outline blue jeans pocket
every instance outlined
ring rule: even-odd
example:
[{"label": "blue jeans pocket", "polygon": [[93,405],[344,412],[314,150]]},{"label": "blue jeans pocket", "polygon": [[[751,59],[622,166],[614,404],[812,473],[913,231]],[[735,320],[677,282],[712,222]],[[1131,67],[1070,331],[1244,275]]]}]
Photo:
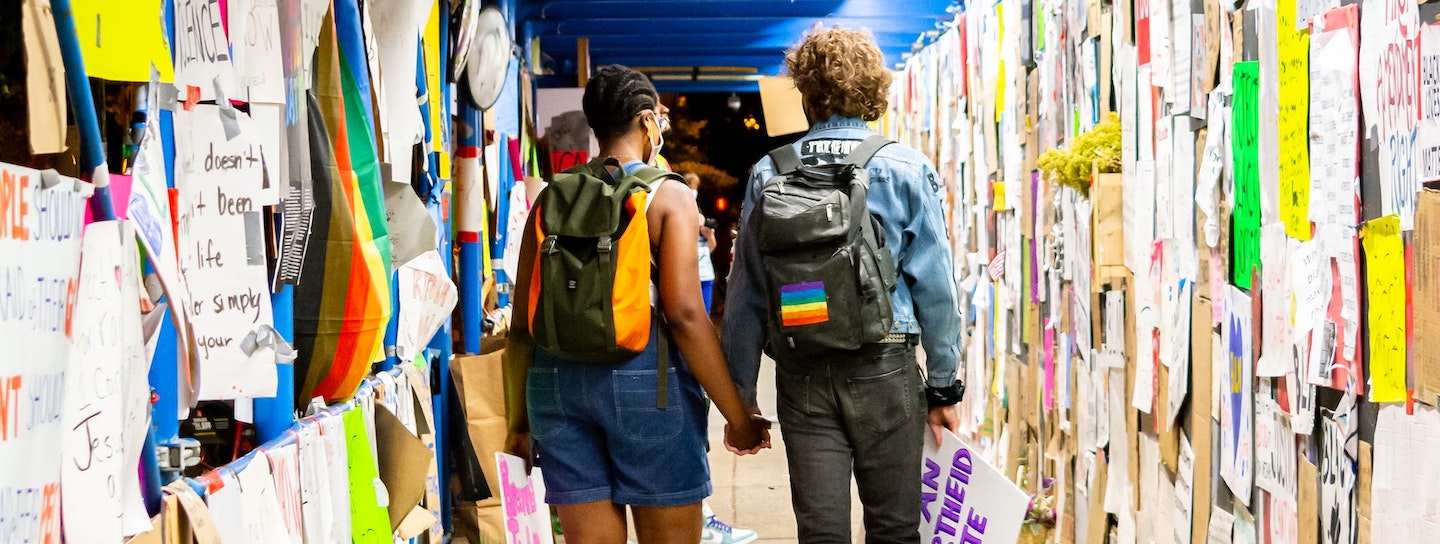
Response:
[{"label": "blue jeans pocket", "polygon": [[615,403],[620,434],[628,439],[650,441],[667,440],[678,436],[683,429],[686,404],[682,395],[678,375],[673,367],[668,369],[666,378],[667,406],[665,410],[657,409],[658,383],[658,370],[617,370],[613,372]]},{"label": "blue jeans pocket", "polygon": [[561,402],[558,380],[559,369],[555,368],[530,368],[527,374],[526,389],[526,403],[531,425],[531,437],[536,440],[552,437],[560,433],[564,429],[565,415]]},{"label": "blue jeans pocket", "polygon": [[809,376],[798,374],[790,374],[778,369],[776,373],[777,385],[777,416],[783,419],[789,420],[791,416],[803,417],[810,415],[809,390]]},{"label": "blue jeans pocket", "polygon": [[896,429],[902,424],[912,420],[914,405],[916,369],[907,365],[873,376],[854,377],[847,380],[848,391],[853,400],[853,406],[860,407],[858,421],[862,428],[875,433],[886,434]]}]

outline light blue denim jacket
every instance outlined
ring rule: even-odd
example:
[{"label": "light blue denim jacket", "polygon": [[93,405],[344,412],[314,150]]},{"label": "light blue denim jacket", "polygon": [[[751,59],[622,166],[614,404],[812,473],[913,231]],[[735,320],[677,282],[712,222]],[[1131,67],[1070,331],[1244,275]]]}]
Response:
[{"label": "light blue denim jacket", "polygon": [[[898,284],[892,300],[894,322],[892,332],[919,334],[927,356],[928,386],[947,387],[954,383],[959,358],[960,322],[952,258],[935,169],[924,154],[894,142],[877,153],[869,162],[868,210],[882,219],[886,244],[891,251],[898,270]],[[762,350],[766,341],[767,308],[765,278],[761,256],[747,228],[750,215],[762,193],[764,183],[775,174],[772,160],[767,155],[754,165],[749,178],[728,286],[721,342],[733,379],[745,403],[756,406],[756,387]],[[827,143],[833,140],[858,142],[873,134],[862,120],[837,116],[813,126],[795,145],[804,161],[833,160],[845,154]],[[817,140],[813,151],[828,151],[826,158],[807,153],[806,142]]]}]

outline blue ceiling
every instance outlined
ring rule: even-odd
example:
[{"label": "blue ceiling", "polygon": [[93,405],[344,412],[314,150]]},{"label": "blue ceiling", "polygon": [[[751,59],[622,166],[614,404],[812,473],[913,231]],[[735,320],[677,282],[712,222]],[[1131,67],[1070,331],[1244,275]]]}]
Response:
[{"label": "blue ceiling", "polygon": [[815,22],[870,29],[886,55],[887,65],[894,66],[927,33],[952,20],[960,2],[954,0],[518,0],[518,26],[521,40],[539,37],[542,66],[551,73],[537,81],[542,86],[575,86],[579,38],[588,38],[591,67],[614,63],[647,68],[661,92],[724,92],[757,90],[756,77],[781,74],[784,54]]}]

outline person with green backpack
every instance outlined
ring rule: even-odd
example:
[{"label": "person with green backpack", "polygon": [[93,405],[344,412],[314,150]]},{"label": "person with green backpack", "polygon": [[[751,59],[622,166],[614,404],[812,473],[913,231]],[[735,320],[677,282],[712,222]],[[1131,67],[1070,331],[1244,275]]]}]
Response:
[{"label": "person with green backpack", "polygon": [[734,386],[701,297],[697,265],[698,211],[691,192],[678,176],[653,166],[663,143],[660,124],[664,107],[646,76],[620,65],[598,67],[586,87],[581,107],[601,146],[598,159],[554,175],[531,211],[521,248],[512,325],[504,361],[508,433],[506,450],[542,465],[547,502],[556,506],[565,537],[569,544],[612,544],[626,541],[626,507],[630,508],[640,544],[700,541],[702,526],[702,500],[712,492],[706,453],[707,392],[726,419],[726,446],[744,455],[769,447],[768,422],[748,412]]}]

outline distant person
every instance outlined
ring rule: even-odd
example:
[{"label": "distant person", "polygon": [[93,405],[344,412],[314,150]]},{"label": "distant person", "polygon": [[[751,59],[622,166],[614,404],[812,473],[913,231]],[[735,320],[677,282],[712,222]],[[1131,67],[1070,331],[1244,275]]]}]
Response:
[{"label": "distant person", "polygon": [[[952,261],[935,169],[923,153],[876,138],[866,124],[884,114],[891,79],[881,52],[866,31],[816,28],[788,53],[785,60],[812,127],[806,136],[758,161],[752,169],[735,246],[722,331],[722,345],[743,400],[757,413],[756,388],[762,348],[776,360],[779,420],[786,448],[799,542],[850,542],[850,476],[853,471],[863,508],[867,543],[918,543],[922,450],[927,421],[938,438],[942,429],[957,430],[956,405],[964,391],[956,375],[960,326]],[[853,171],[857,177],[836,185],[829,198],[806,201],[795,196],[820,185],[770,183],[780,174],[804,175],[808,179],[849,179]],[[833,194],[866,195],[866,208],[846,208],[848,201]],[[928,377],[921,374],[915,349],[922,342],[927,356]],[[826,349],[818,346],[851,344],[859,347]],[[868,187],[856,187],[868,171]]]},{"label": "distant person", "polygon": [[[700,237],[698,241],[699,268],[702,292],[707,313],[711,312],[712,306],[713,285],[715,278],[715,272],[711,256],[717,244],[714,232],[715,220],[701,215],[700,220]],[[701,179],[695,172],[685,171],[680,173],[691,189],[698,201]]]},{"label": "distant person", "polygon": [[[522,243],[513,320],[505,361],[508,432],[506,450],[521,456],[533,455],[542,462],[547,502],[556,506],[565,537],[570,544],[613,544],[627,541],[626,506],[631,510],[639,543],[699,542],[702,536],[702,500],[712,492],[705,449],[708,407],[700,389],[708,393],[726,419],[726,446],[748,454],[768,446],[767,422],[747,412],[726,371],[715,330],[703,308],[696,266],[697,212],[693,197],[674,176],[650,167],[662,145],[659,96],[645,76],[626,67],[612,65],[598,68],[583,92],[583,111],[600,144],[599,158],[580,168],[621,188],[643,180],[646,207],[634,211],[648,222],[649,267],[651,311],[649,338],[640,354],[612,365],[559,356],[540,346],[559,337],[552,309],[564,307],[566,297],[584,297],[596,290],[587,269],[567,281],[546,281],[545,267],[574,264],[549,260],[558,251],[582,259],[610,247],[612,258],[635,262],[623,236],[612,246],[602,237],[574,234],[568,239],[546,236],[543,257],[536,230],[548,225],[594,232],[593,216],[573,217],[583,199],[567,200],[596,185],[562,184],[557,176],[538,199]],[[586,327],[566,330],[565,335],[603,335],[605,331]],[[561,212],[545,207],[551,201],[577,203]],[[610,299],[609,286],[595,295]],[[575,245],[589,239],[594,246]]]}]

